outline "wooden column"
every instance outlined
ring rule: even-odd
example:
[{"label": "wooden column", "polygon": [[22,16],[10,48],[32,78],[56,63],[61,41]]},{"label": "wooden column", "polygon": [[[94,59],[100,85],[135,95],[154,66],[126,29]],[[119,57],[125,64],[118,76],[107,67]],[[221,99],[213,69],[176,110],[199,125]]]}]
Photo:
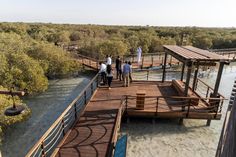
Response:
[{"label": "wooden column", "polygon": [[199,64],[197,64],[194,72],[194,78],[192,88],[193,91],[195,91],[196,82],[199,68]]},{"label": "wooden column", "polygon": [[181,79],[179,80],[183,81],[184,72],[185,68],[185,63],[183,62],[181,74]]},{"label": "wooden column", "polygon": [[218,92],[219,87],[222,74],[224,66],[224,62],[220,62],[220,64],[217,76],[214,89],[213,96],[214,97],[216,97]]},{"label": "wooden column", "polygon": [[188,89],[191,75],[192,63],[190,60],[188,63],[187,61],[187,66],[188,70],[187,71],[187,75],[185,85],[184,95],[187,96],[188,94]]},{"label": "wooden column", "polygon": [[165,80],[166,74],[166,65],[167,57],[167,53],[165,52],[164,62],[163,69],[162,82],[166,81]]}]

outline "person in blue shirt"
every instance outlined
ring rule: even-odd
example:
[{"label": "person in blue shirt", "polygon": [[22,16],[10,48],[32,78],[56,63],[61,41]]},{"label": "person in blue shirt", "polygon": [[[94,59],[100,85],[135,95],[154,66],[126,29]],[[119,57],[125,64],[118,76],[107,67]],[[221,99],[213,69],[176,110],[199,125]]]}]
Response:
[{"label": "person in blue shirt", "polygon": [[124,83],[124,87],[128,87],[129,85],[129,76],[131,72],[131,67],[128,63],[128,61],[125,61],[125,63],[123,67],[123,73]]}]

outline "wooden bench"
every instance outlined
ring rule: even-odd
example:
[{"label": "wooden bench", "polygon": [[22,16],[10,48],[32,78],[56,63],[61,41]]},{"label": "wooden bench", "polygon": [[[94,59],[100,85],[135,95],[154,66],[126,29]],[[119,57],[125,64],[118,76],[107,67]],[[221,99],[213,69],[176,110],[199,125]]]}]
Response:
[{"label": "wooden bench", "polygon": [[[180,96],[185,96],[184,92],[185,90],[185,86],[184,82],[183,82],[180,80],[172,80],[172,85],[176,90]],[[193,89],[189,88],[188,91],[187,97],[199,97],[191,90]],[[192,99],[191,102],[193,105],[197,106],[199,102],[199,99]]]}]

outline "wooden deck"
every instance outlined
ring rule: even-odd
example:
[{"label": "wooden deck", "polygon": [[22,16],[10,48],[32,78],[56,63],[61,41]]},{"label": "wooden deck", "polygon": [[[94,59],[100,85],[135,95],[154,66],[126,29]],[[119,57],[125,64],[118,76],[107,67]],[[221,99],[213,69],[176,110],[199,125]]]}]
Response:
[{"label": "wooden deck", "polygon": [[[144,110],[136,110],[135,106],[136,104],[136,99],[129,98],[128,103],[127,110],[126,114],[130,116],[145,116],[143,117],[151,116],[167,118],[185,118],[187,113],[182,111],[183,108],[177,104],[171,104],[171,100],[165,99],[160,98],[158,102],[159,104],[158,110],[156,110],[156,100],[155,96],[179,96],[177,91],[173,87],[171,82],[167,82],[161,83],[162,82],[138,81],[134,82],[128,87],[123,87],[122,82],[116,80],[112,82],[112,87],[110,90],[106,87],[99,87],[90,101],[87,106],[83,114],[71,130],[67,133],[65,137],[56,149],[53,156],[62,157],[76,156],[87,157],[104,157],[111,156],[114,139],[116,139],[117,133],[117,128],[119,128],[120,123],[121,115],[118,114],[120,110],[121,104],[121,99],[123,95],[131,95],[136,96],[137,90],[142,90],[146,91],[146,95],[152,98],[146,98],[145,102],[145,106]],[[190,111],[196,108],[200,109],[206,107],[206,104],[204,102],[200,102],[198,106],[191,107],[189,111],[190,118],[209,119],[218,119],[222,116],[219,114],[214,118],[215,114],[211,113],[203,112],[198,113]]]}]

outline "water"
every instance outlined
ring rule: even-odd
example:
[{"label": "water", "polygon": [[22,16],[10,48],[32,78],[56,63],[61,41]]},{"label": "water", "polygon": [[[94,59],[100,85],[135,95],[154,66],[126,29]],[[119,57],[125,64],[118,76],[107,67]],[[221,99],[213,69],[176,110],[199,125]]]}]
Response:
[{"label": "water", "polygon": [[[228,105],[228,101],[225,101],[223,108],[223,115],[220,121],[212,121],[210,127],[206,127],[206,120],[184,120],[184,125],[180,126],[177,120],[164,119],[157,119],[154,125],[150,119],[131,119],[130,124],[122,123],[122,132],[128,133],[128,139],[127,156],[130,157],[214,157],[219,139],[226,110]],[[219,90],[220,93],[229,98],[232,88],[233,83],[236,76],[236,64],[234,63],[224,69]],[[216,72],[212,72],[208,77],[202,79],[213,87],[216,79]]]},{"label": "water", "polygon": [[27,98],[24,102],[30,107],[32,111],[32,115],[27,121],[17,124],[13,125],[7,129],[5,134],[2,149],[1,147],[3,157],[20,157],[25,155],[28,151],[39,139],[44,133],[61,114],[65,110],[68,105],[84,88],[88,83],[92,77],[84,76],[79,77],[67,79],[56,80],[50,81],[49,89],[45,92],[36,96]]}]

